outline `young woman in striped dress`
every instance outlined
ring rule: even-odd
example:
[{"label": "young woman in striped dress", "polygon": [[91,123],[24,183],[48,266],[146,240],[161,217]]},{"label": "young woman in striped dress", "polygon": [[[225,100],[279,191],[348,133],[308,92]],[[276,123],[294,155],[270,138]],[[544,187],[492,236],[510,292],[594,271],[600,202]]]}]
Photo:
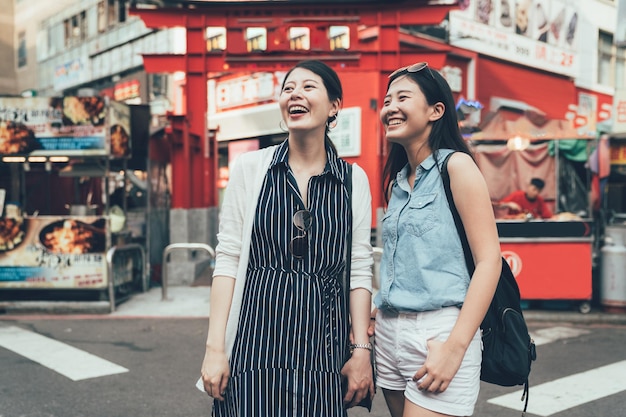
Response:
[{"label": "young woman in striped dress", "polygon": [[[241,155],[232,168],[221,211],[210,305],[210,323],[201,374],[206,392],[214,398],[213,415],[218,417],[303,416],[345,417],[347,407],[374,392],[367,331],[371,299],[372,249],[370,244],[371,202],[368,179],[360,167],[353,165],[352,182],[353,207],[349,206],[344,179],[348,164],[338,157],[327,131],[335,122],[342,103],[342,89],[337,73],[324,63],[312,60],[300,62],[285,75],[278,102],[289,137],[279,145]],[[347,317],[342,286],[347,231],[352,224],[350,313]],[[352,341],[357,347],[345,365],[349,321],[352,327]],[[344,396],[340,385],[345,376],[348,382],[348,389]]]}]

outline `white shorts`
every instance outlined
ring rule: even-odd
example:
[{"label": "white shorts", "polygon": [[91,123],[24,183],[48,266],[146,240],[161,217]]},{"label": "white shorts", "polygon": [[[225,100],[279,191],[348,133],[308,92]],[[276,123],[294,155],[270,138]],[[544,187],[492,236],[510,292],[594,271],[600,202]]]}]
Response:
[{"label": "white shorts", "polygon": [[416,313],[388,313],[379,311],[376,318],[375,333],[376,337],[377,385],[385,389],[404,392],[406,399],[421,407],[436,412],[456,416],[471,416],[478,397],[480,385],[480,374],[482,355],[481,332],[479,328],[467,350],[459,370],[444,393],[433,393],[417,390],[418,383],[412,380],[413,376],[424,363],[427,355],[427,341],[433,339],[446,341],[458,317],[460,309],[456,307],[448,307],[440,310]]}]

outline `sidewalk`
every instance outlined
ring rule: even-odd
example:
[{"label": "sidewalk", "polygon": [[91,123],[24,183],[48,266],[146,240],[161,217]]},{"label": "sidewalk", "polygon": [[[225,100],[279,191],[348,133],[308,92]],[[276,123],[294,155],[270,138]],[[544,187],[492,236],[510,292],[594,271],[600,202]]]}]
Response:
[{"label": "sidewalk", "polygon": [[167,298],[163,301],[162,294],[162,288],[153,288],[146,292],[133,295],[132,298],[117,306],[116,310],[109,315],[116,317],[174,317],[178,318],[187,317],[209,317],[209,306],[210,286],[173,286],[167,288]]},{"label": "sidewalk", "polygon": [[[115,311],[111,313],[109,303],[60,303],[51,303],[41,302],[35,305],[29,302],[28,307],[23,307],[18,303],[14,303],[9,309],[4,305],[5,310],[4,314],[0,314],[0,319],[9,319],[18,315],[39,315],[88,315],[95,318],[209,318],[209,300],[211,287],[205,282],[197,282],[192,286],[171,286],[167,288],[167,298],[163,300],[161,287],[154,287],[143,293],[135,293],[127,300],[116,306]],[[605,312],[597,307],[593,308],[591,312],[584,314],[573,308],[567,308],[566,303],[557,302],[550,309],[524,309],[524,315],[528,323],[539,322],[560,322],[590,324],[603,324],[626,325],[626,311],[618,313]]]}]

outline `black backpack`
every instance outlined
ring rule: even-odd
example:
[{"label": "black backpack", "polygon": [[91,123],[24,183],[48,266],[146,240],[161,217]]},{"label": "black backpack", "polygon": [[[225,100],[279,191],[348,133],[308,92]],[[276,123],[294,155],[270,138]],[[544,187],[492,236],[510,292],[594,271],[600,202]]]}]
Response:
[{"label": "black backpack", "polygon": [[[524,389],[522,399],[525,403],[523,412],[526,413],[528,402],[529,376],[532,361],[536,360],[536,348],[534,342],[530,337],[526,323],[521,308],[519,287],[507,261],[503,257],[500,277],[494,297],[486,314],[481,324],[483,348],[480,380],[503,386],[510,386],[523,385]],[[455,205],[450,187],[450,180],[447,169],[448,158],[454,153],[449,153],[442,162],[441,174],[447,199],[463,246],[467,267],[471,278],[475,266],[463,224]]]}]

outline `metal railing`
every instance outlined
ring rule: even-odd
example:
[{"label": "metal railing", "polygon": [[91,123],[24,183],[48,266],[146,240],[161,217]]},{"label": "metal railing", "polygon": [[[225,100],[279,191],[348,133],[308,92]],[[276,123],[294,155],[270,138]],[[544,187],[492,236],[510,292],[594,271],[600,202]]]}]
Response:
[{"label": "metal railing", "polygon": [[127,282],[126,280],[116,277],[118,271],[115,267],[116,256],[119,256],[120,253],[129,252],[134,252],[138,253],[141,259],[140,261],[141,275],[141,284],[142,292],[147,291],[148,284],[147,279],[147,275],[145,271],[146,260],[144,248],[138,244],[132,243],[120,246],[115,246],[108,250],[106,254],[107,269],[108,275],[108,288],[110,307],[110,311],[114,313],[116,306],[116,300],[115,293],[116,283],[122,281]]},{"label": "metal railing", "polygon": [[164,249],[163,254],[162,286],[162,301],[167,300],[168,278],[167,274],[168,266],[167,268],[168,258],[170,253],[176,250],[189,250],[193,251],[200,250],[206,251],[211,258],[215,259],[215,253],[214,249],[210,246],[206,244],[198,243],[174,243],[169,245]]}]

